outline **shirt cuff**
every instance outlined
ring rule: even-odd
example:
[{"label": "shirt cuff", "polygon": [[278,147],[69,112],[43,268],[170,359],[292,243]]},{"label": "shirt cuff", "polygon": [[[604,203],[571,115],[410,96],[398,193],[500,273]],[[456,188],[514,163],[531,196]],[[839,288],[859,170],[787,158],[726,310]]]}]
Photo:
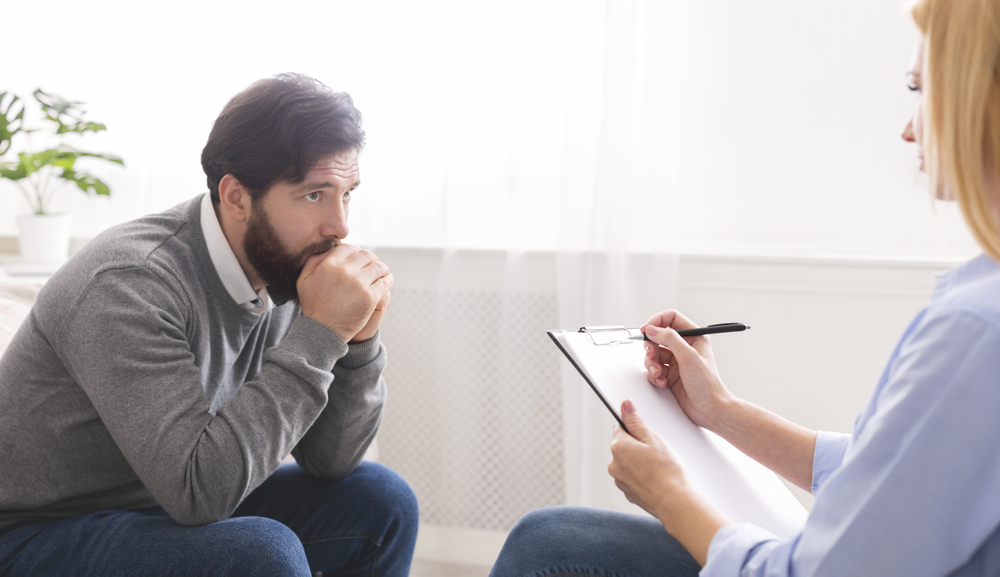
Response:
[{"label": "shirt cuff", "polygon": [[814,452],[813,467],[813,476],[811,489],[814,495],[818,492],[830,476],[842,465],[844,457],[852,439],[852,435],[848,434],[823,431],[818,431]]},{"label": "shirt cuff", "polygon": [[721,527],[716,533],[710,543],[706,563],[699,574],[700,577],[709,577],[713,575],[738,575],[753,553],[762,544],[769,541],[778,541],[778,536],[758,526],[748,523],[738,523]]}]

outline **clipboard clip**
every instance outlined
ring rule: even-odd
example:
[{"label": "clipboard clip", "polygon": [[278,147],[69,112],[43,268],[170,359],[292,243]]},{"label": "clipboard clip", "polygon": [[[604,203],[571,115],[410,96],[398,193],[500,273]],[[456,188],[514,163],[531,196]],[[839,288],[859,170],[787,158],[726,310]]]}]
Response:
[{"label": "clipboard clip", "polygon": [[624,326],[584,326],[579,329],[579,332],[588,334],[592,342],[596,346],[605,346],[631,343],[635,342],[632,337],[634,337],[632,331]]}]

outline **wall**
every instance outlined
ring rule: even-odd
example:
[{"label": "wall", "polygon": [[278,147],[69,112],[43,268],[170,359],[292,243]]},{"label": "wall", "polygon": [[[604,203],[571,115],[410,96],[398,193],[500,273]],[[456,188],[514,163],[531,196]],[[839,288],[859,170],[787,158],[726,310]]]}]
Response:
[{"label": "wall", "polygon": [[[581,226],[580,222],[560,222],[560,198],[571,203],[581,192],[562,189],[566,145],[586,123],[570,105],[586,96],[601,97],[604,19],[610,7],[635,5],[648,26],[636,32],[659,39],[647,44],[653,52],[635,54],[636,66],[662,63],[647,121],[667,128],[676,154],[663,156],[656,168],[668,178],[676,207],[661,218],[674,237],[658,248],[688,252],[795,251],[799,253],[946,255],[968,252],[971,245],[954,211],[932,208],[916,168],[916,150],[898,137],[916,101],[904,86],[914,32],[900,0],[843,0],[835,2],[704,0],[698,2],[566,0],[483,2],[429,0],[418,5],[400,0],[368,4],[343,0],[289,2],[279,10],[253,1],[235,12],[223,3],[181,0],[152,15],[123,0],[51,0],[46,10],[66,17],[48,19],[44,33],[30,25],[7,27],[0,55],[0,86],[27,97],[36,86],[87,102],[93,118],[108,124],[109,131],[79,145],[123,156],[127,167],[93,165],[114,187],[114,199],[90,199],[68,189],[63,205],[76,213],[75,236],[90,236],[112,223],[166,208],[205,190],[198,157],[216,115],[228,98],[255,79],[291,69],[313,74],[331,86],[352,93],[365,117],[370,143],[361,160],[364,184],[355,196],[352,240],[382,246],[554,249],[559,228]],[[12,186],[0,181],[0,235],[14,235],[14,215],[24,208]],[[5,21],[30,22],[38,16],[32,2],[5,2]],[[585,94],[570,94],[569,72],[593,80]],[[576,30],[585,30],[585,46],[573,45]],[[224,27],[241,31],[237,41],[221,31]],[[160,26],[141,25],[154,17]]]}]

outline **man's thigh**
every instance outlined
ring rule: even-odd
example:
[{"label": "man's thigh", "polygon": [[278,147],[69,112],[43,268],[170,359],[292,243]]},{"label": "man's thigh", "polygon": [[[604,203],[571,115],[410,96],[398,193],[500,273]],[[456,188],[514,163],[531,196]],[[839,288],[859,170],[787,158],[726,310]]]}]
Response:
[{"label": "man's thigh", "polygon": [[418,520],[416,499],[408,485],[395,473],[383,465],[365,461],[350,476],[338,481],[327,481],[308,474],[295,464],[284,464],[244,500],[234,513],[233,517],[253,516],[273,519],[290,528],[301,540],[312,570],[339,575],[365,574],[392,575],[407,575],[415,544]]},{"label": "man's thigh", "polygon": [[310,575],[303,548],[294,533],[278,522],[263,518],[241,518],[195,527],[184,527],[177,524],[160,508],[137,511],[104,511],[60,520],[35,523],[18,528],[0,537],[0,574],[24,576],[136,575]]}]

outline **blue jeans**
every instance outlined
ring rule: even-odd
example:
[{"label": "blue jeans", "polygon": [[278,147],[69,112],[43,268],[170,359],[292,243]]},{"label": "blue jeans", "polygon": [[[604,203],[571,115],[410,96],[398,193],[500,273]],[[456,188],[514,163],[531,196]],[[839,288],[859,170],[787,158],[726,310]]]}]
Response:
[{"label": "blue jeans", "polygon": [[548,507],[529,512],[513,527],[491,572],[491,577],[591,576],[614,577],[656,576],[662,577],[697,576],[701,567],[682,546],[666,532],[662,524],[654,518],[580,507]]},{"label": "blue jeans", "polygon": [[351,476],[333,483],[312,476],[293,463],[282,466],[244,500],[228,520],[196,527],[180,527],[160,508],[132,511],[103,511],[57,520],[30,523],[0,536],[0,575],[34,576],[121,575],[174,575],[305,576],[317,571],[338,575],[407,576],[414,549],[418,523],[417,502],[408,484],[392,470],[367,460]]}]

